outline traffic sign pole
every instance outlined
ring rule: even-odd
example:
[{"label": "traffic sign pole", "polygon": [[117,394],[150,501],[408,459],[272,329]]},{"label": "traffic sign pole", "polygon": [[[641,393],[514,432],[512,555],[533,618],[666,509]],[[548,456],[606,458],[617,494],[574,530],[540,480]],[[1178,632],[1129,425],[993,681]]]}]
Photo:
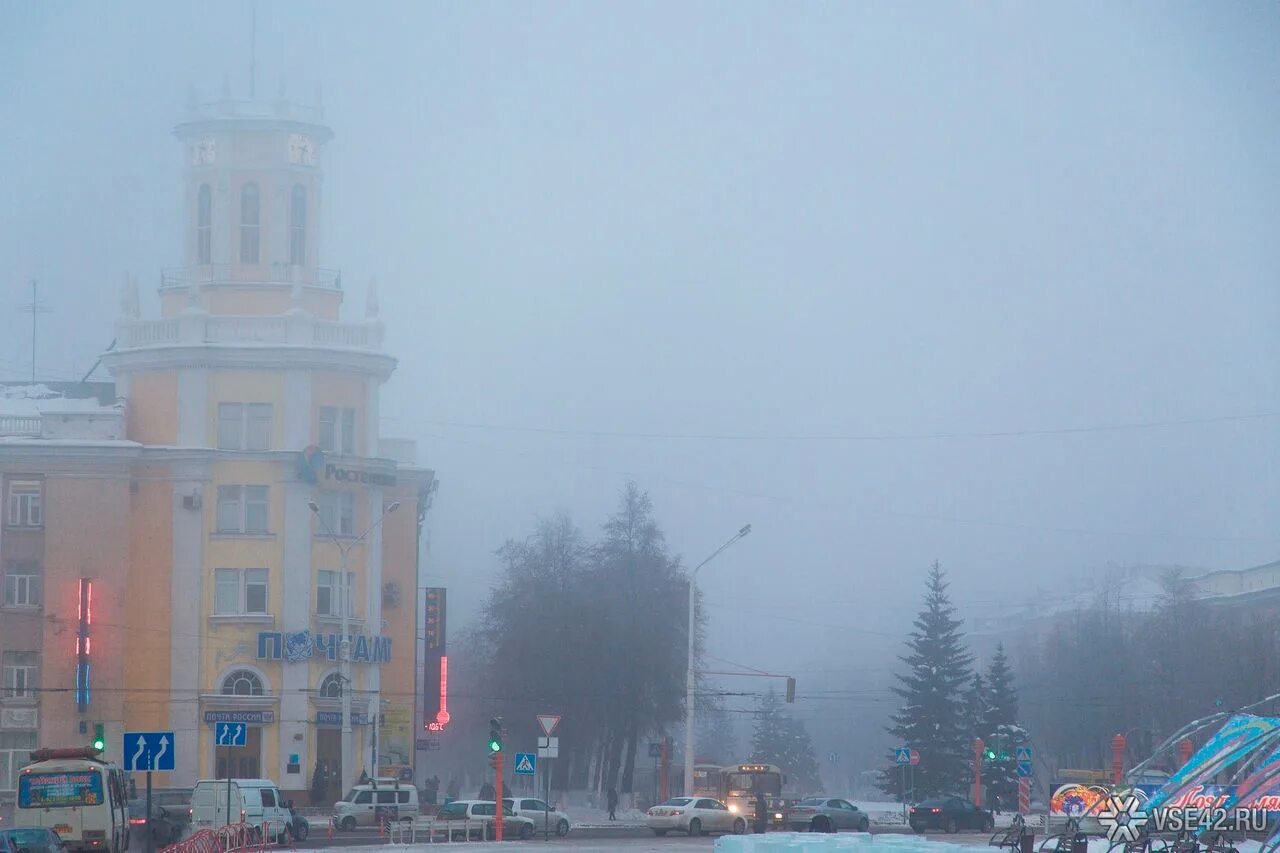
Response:
[{"label": "traffic sign pole", "polygon": [[495,840],[500,841],[504,840],[504,817],[503,794],[503,753],[499,751],[495,755],[495,768],[496,772],[495,791]]},{"label": "traffic sign pole", "polygon": [[144,849],[146,853],[152,853],[153,849],[153,836],[151,823],[152,807],[152,771],[147,769],[146,776],[146,815]]}]

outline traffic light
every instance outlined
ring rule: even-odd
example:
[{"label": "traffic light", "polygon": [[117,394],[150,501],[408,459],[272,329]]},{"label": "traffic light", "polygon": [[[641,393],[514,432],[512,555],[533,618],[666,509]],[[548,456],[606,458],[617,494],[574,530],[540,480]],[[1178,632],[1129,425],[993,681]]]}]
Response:
[{"label": "traffic light", "polygon": [[990,748],[987,748],[984,753],[984,758],[988,761],[992,761],[996,759],[996,754],[994,750]]},{"label": "traffic light", "polygon": [[796,678],[791,677],[786,678],[786,690],[785,699],[786,703],[795,703]]},{"label": "traffic light", "polygon": [[105,751],[106,742],[105,739],[105,725],[98,722],[95,726],[95,731],[93,743],[93,748],[99,752]]},{"label": "traffic light", "polygon": [[492,718],[490,721],[490,730],[487,745],[490,753],[498,753],[502,751],[501,728],[501,718]]}]

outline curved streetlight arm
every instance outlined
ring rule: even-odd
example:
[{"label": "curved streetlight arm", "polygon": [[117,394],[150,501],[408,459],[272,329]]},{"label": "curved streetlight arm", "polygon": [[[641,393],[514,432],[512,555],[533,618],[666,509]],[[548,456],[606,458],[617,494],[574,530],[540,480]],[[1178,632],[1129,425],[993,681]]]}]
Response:
[{"label": "curved streetlight arm", "polygon": [[688,619],[687,636],[686,707],[684,758],[684,796],[692,796],[694,760],[694,692],[695,683],[694,662],[695,610],[695,583],[697,574],[700,569],[736,542],[750,533],[752,528],[750,524],[746,524],[732,537],[696,566],[689,574],[687,612]]}]

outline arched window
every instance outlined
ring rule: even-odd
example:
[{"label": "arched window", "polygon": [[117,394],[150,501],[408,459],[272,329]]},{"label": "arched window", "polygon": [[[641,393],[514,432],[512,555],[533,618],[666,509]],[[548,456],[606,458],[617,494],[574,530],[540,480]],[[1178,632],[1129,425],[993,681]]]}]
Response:
[{"label": "arched window", "polygon": [[261,696],[265,694],[263,682],[260,676],[249,670],[234,670],[223,679],[221,691],[222,695],[252,696]]},{"label": "arched window", "polygon": [[306,261],[306,231],[307,197],[306,189],[300,185],[295,185],[292,191],[290,217],[290,264],[297,265],[303,265]]},{"label": "arched window", "polygon": [[250,183],[243,186],[241,191],[240,242],[240,263],[258,263],[260,258],[260,198],[257,184]]},{"label": "arched window", "polygon": [[342,680],[339,673],[331,673],[322,680],[319,690],[319,697],[336,699],[341,697],[342,693]]},{"label": "arched window", "polygon": [[202,184],[198,192],[196,226],[197,246],[197,263],[203,265],[211,264],[212,201],[211,196],[211,190],[208,184]]}]

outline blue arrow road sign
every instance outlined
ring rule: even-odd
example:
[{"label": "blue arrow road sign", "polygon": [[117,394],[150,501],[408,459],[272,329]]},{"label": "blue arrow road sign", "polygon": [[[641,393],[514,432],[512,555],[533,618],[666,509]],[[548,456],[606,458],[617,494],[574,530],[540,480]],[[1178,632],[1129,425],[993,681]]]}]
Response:
[{"label": "blue arrow road sign", "polygon": [[1016,760],[1019,762],[1031,762],[1033,754],[1032,747],[1027,746],[1016,747]]},{"label": "blue arrow road sign", "polygon": [[536,769],[536,754],[530,753],[515,753],[515,762],[514,773],[518,775],[535,775]]},{"label": "blue arrow road sign", "polygon": [[227,722],[217,722],[215,726],[215,746],[243,747],[247,745],[247,727],[245,723]]},{"label": "blue arrow road sign", "polygon": [[1017,764],[1017,774],[1019,778],[1033,777],[1032,761],[1019,761]]},{"label": "blue arrow road sign", "polygon": [[895,763],[901,765],[911,764],[911,750],[907,747],[900,747],[895,750]]},{"label": "blue arrow road sign", "polygon": [[175,767],[175,739],[173,731],[159,732],[126,732],[123,737],[124,771],[173,771]]}]

